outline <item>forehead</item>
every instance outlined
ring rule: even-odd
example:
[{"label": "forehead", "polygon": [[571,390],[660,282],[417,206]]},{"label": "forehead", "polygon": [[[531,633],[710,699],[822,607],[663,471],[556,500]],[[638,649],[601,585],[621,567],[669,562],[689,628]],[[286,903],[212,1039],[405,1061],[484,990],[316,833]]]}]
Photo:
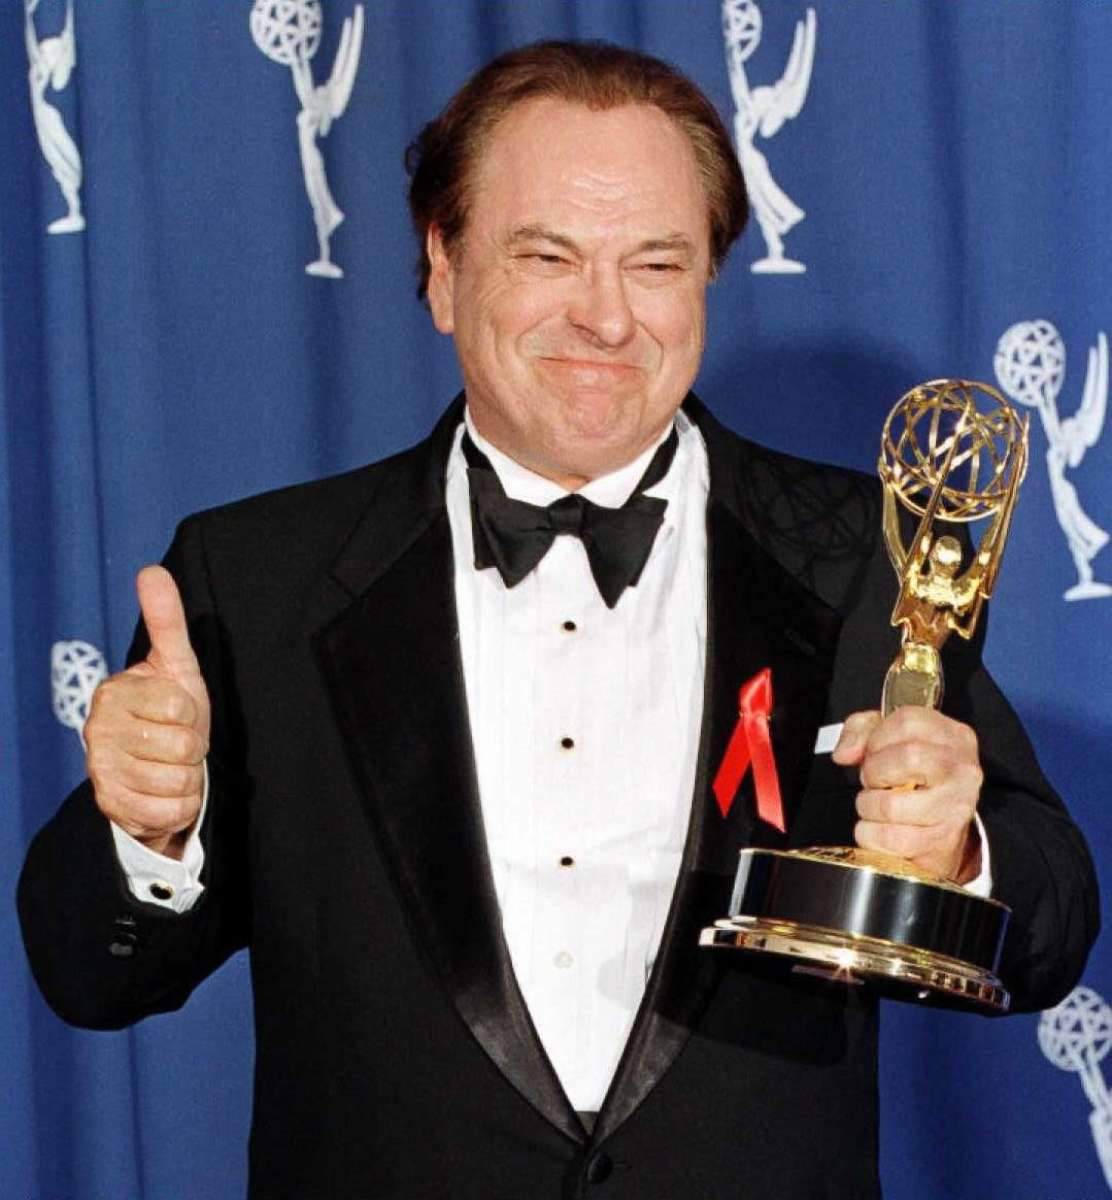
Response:
[{"label": "forehead", "polygon": [[667,227],[670,233],[683,232],[699,243],[708,237],[707,203],[691,143],[673,120],[654,106],[628,105],[599,111],[545,96],[520,103],[494,128],[476,164],[469,189],[469,224],[514,226],[557,222],[572,228],[603,230],[613,224],[655,234]]}]

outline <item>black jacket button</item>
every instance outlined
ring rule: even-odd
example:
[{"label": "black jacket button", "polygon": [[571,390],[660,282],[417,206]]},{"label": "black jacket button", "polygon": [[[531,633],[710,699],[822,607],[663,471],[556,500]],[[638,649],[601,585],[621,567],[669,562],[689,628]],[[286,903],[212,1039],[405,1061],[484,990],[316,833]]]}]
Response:
[{"label": "black jacket button", "polygon": [[137,924],[133,917],[127,916],[120,916],[115,919],[113,923],[112,939],[108,946],[109,955],[119,958],[130,958],[136,953],[138,946]]},{"label": "black jacket button", "polygon": [[587,1182],[594,1184],[604,1182],[611,1174],[613,1170],[613,1161],[607,1153],[600,1151],[589,1160],[586,1171]]}]

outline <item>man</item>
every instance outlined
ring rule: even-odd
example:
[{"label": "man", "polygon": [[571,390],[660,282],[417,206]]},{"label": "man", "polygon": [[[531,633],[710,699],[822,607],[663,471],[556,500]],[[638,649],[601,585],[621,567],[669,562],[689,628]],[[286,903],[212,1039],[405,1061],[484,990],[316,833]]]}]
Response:
[{"label": "man", "polygon": [[[621,1197],[876,1196],[876,1003],[869,995],[698,949],[698,930],[726,911],[738,846],[860,842],[999,895],[1016,910],[1002,972],[1020,1007],[1051,1003],[1073,986],[1096,928],[1093,882],[1085,845],[1039,772],[1021,729],[968,646],[947,655],[948,712],[871,713],[895,642],[886,627],[895,586],[882,543],[876,482],[764,451],[725,432],[688,393],[702,353],[705,290],[744,221],[744,193],[728,138],[708,101],[664,63],[611,47],[548,43],[514,52],[485,67],[426,129],[411,156],[411,203],[424,246],[422,281],[437,328],[455,338],[467,396],[416,449],[346,476],[257,498],[183,522],[163,568],[139,574],[143,626],[128,669],[100,689],[87,728],[90,776],[32,846],[20,889],[21,915],[34,972],[59,1014],[78,1023],[110,1028],[175,1006],[234,949],[250,945],[258,1045],[250,1188],[256,1197]],[[738,686],[766,667],[775,681],[774,736],[788,835],[757,820],[746,788],[723,819],[708,788],[735,721]],[[817,728],[849,716],[834,757],[813,755]]]}]

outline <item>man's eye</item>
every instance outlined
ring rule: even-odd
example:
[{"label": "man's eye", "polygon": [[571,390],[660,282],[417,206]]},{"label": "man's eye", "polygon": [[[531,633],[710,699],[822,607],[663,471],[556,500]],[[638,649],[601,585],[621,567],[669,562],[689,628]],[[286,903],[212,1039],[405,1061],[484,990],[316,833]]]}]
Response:
[{"label": "man's eye", "polygon": [[666,262],[646,262],[638,265],[638,269],[646,271],[650,273],[657,273],[662,274],[666,273],[677,272],[682,269],[679,263],[664,261]]}]

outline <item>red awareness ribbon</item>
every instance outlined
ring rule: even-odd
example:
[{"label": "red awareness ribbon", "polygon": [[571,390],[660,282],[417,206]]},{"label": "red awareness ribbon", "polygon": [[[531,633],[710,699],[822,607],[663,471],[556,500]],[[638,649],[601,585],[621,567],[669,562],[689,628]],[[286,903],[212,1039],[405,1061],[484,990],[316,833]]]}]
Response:
[{"label": "red awareness ribbon", "polygon": [[712,786],[723,817],[727,816],[742,780],[752,763],[758,816],[782,832],[786,829],[778,777],[769,732],[769,720],[772,707],[771,671],[766,667],[741,686],[739,697],[739,718]]}]

